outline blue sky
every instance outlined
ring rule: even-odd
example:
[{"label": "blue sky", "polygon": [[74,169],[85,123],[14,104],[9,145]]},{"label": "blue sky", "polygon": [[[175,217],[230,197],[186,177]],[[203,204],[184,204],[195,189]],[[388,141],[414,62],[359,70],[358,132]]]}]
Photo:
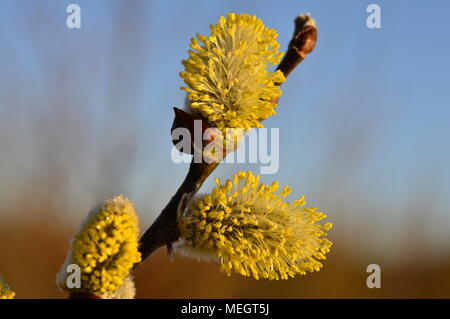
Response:
[{"label": "blue sky", "polygon": [[[187,165],[176,165],[170,161],[170,128],[173,117],[172,106],[183,106],[184,93],[178,88],[183,84],[178,74],[182,69],[181,60],[186,57],[190,38],[197,33],[207,33],[209,25],[228,12],[256,14],[268,26],[277,30],[282,51],[286,48],[293,31],[293,20],[297,14],[310,12],[317,21],[319,36],[316,49],[287,80],[276,115],[265,122],[265,126],[280,128],[280,171],[276,174],[262,176],[265,182],[277,180],[292,187],[341,223],[340,231],[349,233],[362,225],[380,225],[379,231],[372,230],[373,239],[380,243],[409,219],[409,214],[414,211],[414,218],[428,217],[433,221],[425,226],[432,241],[448,242],[450,172],[450,83],[449,79],[450,65],[450,1],[373,1],[381,6],[381,29],[367,29],[366,24],[368,1],[76,1],[17,1],[1,0],[0,8],[0,145],[3,150],[0,165],[0,215],[8,215],[8,209],[28,192],[31,182],[42,182],[57,169],[65,173],[62,184],[64,191],[57,196],[57,205],[67,205],[77,220],[98,200],[117,193],[126,193],[134,200],[146,225],[152,221],[178,187],[187,169]],[[81,7],[82,27],[78,31],[66,28],[66,6],[76,2]],[[240,169],[259,169],[255,164],[221,165],[213,177],[227,178]],[[212,187],[212,178],[204,186],[205,192]]]}]

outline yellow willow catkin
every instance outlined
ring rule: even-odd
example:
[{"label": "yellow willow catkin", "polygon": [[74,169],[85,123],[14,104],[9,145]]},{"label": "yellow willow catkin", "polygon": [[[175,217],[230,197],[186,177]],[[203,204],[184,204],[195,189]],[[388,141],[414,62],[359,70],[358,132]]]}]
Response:
[{"label": "yellow willow catkin", "polygon": [[[111,296],[124,284],[124,280],[129,276],[133,265],[141,260],[138,250],[138,238],[139,232],[138,219],[132,203],[122,195],[107,200],[96,209],[92,211],[82,225],[80,230],[72,241],[70,250],[65,264],[62,268],[58,278],[59,286],[67,290],[85,292],[101,296]],[[66,267],[71,264],[79,265],[81,272],[81,288],[72,290],[66,286],[66,280],[67,276]]]},{"label": "yellow willow catkin", "polygon": [[182,62],[186,69],[180,75],[188,87],[181,87],[186,91],[190,108],[194,113],[198,113],[213,126],[221,130],[228,128],[241,128],[245,130],[255,127],[263,127],[261,121],[274,114],[276,105],[275,101],[281,94],[280,83],[284,82],[285,78],[281,71],[269,72],[268,68],[279,63],[282,53],[278,51],[277,32],[273,29],[267,28],[260,19],[250,15],[229,13],[226,18],[221,16],[217,24],[210,26],[211,32],[210,36],[199,35],[191,40],[189,58]]},{"label": "yellow willow catkin", "polygon": [[320,270],[322,266],[321,261],[330,250],[331,242],[325,238],[325,232],[332,227],[332,223],[318,224],[318,222],[327,216],[313,208],[304,208],[305,201],[303,197],[289,204],[284,199],[291,191],[286,185],[279,194],[275,194],[278,188],[277,181],[268,186],[259,182],[259,176],[255,177],[251,172],[238,172],[231,181],[229,180],[223,185],[216,179],[217,185],[210,194],[203,195],[194,201],[179,221],[182,240],[179,248],[189,253],[214,257],[221,261],[221,270],[230,275],[233,271],[244,276],[252,276],[256,279],[262,278],[271,279],[287,279],[296,275]]},{"label": "yellow willow catkin", "polygon": [[4,279],[0,276],[0,299],[13,299],[15,295],[15,292],[11,291],[10,287],[8,285]]}]

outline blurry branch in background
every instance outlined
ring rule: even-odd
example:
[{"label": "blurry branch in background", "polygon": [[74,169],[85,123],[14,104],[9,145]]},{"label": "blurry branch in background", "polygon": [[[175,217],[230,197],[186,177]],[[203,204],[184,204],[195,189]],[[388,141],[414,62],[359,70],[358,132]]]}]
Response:
[{"label": "blurry branch in background", "polygon": [[[185,210],[189,202],[196,194],[206,179],[215,169],[220,164],[216,162],[210,163],[203,162],[199,163],[194,162],[195,155],[194,154],[187,176],[177,191],[149,229],[144,234],[141,238],[139,248],[143,261],[153,253],[159,247],[166,245],[170,254],[172,244],[178,240],[180,236],[177,220],[178,213]],[[298,64],[305,59],[306,55],[314,49],[317,38],[317,31],[314,20],[310,16],[301,14],[295,20],[295,30],[287,51],[277,68],[287,77]],[[190,117],[187,113],[183,115],[184,111],[176,109],[175,114],[174,127],[179,121],[188,119],[194,121],[194,119],[203,121],[203,127],[208,127],[212,126],[200,118]],[[274,102],[278,102],[278,97]]]}]

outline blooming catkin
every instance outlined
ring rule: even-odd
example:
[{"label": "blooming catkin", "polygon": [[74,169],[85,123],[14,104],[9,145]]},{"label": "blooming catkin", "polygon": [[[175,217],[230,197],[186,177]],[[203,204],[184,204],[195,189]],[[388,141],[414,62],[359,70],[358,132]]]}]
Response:
[{"label": "blooming catkin", "polygon": [[276,99],[282,94],[279,86],[285,79],[281,71],[271,72],[267,69],[279,62],[282,54],[278,51],[279,45],[276,39],[277,35],[275,30],[265,27],[261,20],[252,15],[228,13],[227,18],[221,16],[217,24],[210,26],[211,32],[210,37],[197,34],[197,38],[192,38],[189,53],[189,58],[182,62],[186,69],[180,75],[188,87],[182,87],[187,93],[187,99],[192,112],[199,114],[211,124],[221,130],[228,128],[241,128],[245,130],[255,127],[264,127],[260,122],[275,113]]},{"label": "blooming catkin", "polygon": [[[138,219],[132,203],[123,196],[117,196],[102,203],[98,208],[93,210],[82,224],[81,229],[73,239],[67,259],[58,276],[58,282],[59,286],[71,292],[87,292],[102,297],[111,297],[124,283],[125,279],[129,276],[133,265],[141,260],[138,250],[138,238],[139,232]],[[68,273],[66,267],[71,264],[79,265],[81,272],[81,287],[77,288],[68,287],[67,282]]]},{"label": "blooming catkin", "polygon": [[220,260],[222,270],[228,275],[233,271],[245,276],[252,276],[256,279],[262,278],[271,279],[287,279],[296,275],[319,270],[322,266],[321,261],[329,251],[332,242],[325,238],[325,232],[332,227],[332,223],[318,224],[318,222],[327,216],[313,208],[303,208],[305,202],[303,196],[289,204],[284,199],[291,191],[287,186],[277,195],[278,184],[274,182],[269,187],[259,182],[259,176],[255,177],[251,172],[234,174],[233,182],[229,180],[223,185],[216,179],[217,185],[210,194],[203,195],[191,203],[186,213],[180,217],[179,225],[182,239],[179,244],[179,249],[202,256],[209,256]]},{"label": "blooming catkin", "polygon": [[4,279],[0,276],[0,299],[13,299],[15,295],[15,294],[10,288]]}]

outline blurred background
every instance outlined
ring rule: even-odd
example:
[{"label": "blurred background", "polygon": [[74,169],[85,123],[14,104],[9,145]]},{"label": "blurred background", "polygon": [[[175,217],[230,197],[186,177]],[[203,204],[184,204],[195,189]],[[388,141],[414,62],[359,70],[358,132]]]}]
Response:
[{"label": "blurred background", "polygon": [[[276,115],[265,121],[265,127],[280,128],[280,169],[275,175],[262,175],[262,181],[269,183],[276,180],[293,188],[292,198],[305,194],[309,205],[319,207],[335,225],[328,235],[334,244],[322,271],[283,282],[256,281],[236,275],[229,278],[218,271],[218,265],[176,257],[171,263],[163,247],[136,270],[139,298],[435,298],[450,298],[450,144],[450,62],[449,21],[450,1],[375,1],[381,8],[381,29],[369,29],[366,25],[368,1],[143,1],[86,1],[33,1],[1,0],[0,7],[0,272],[21,298],[65,298],[55,285],[55,276],[66,255],[69,239],[92,206],[109,196],[124,193],[134,202],[139,214],[142,232],[151,224],[184,179],[189,164],[174,164],[171,159],[170,127],[173,119],[172,106],[182,107],[184,98],[178,73],[184,69],[179,61],[187,57],[189,39],[197,33],[208,34],[208,26],[228,12],[256,14],[268,26],[277,30],[282,51],[286,48],[293,31],[293,20],[297,14],[310,12],[316,20],[319,34],[317,47],[283,85],[283,93]],[[260,164],[222,164],[201,188],[209,192],[215,177],[226,179],[239,170],[259,171]],[[81,6],[81,29],[68,29],[66,8],[71,2]],[[367,289],[368,264],[381,265],[381,289]]]}]

